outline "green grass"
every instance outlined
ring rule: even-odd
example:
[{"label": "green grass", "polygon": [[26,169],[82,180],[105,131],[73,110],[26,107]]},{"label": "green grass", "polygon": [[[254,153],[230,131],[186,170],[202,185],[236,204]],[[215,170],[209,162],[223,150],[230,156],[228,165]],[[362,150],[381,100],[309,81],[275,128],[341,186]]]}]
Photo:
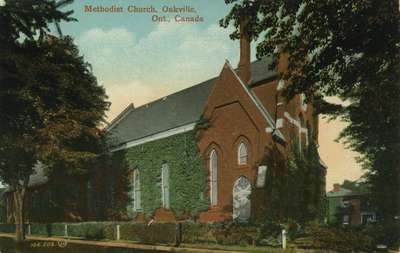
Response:
[{"label": "green grass", "polygon": [[193,248],[208,249],[221,250],[236,251],[242,251],[256,253],[334,253],[333,251],[319,250],[308,250],[292,248],[288,248],[284,250],[283,249],[275,248],[260,246],[251,246],[253,245],[245,246],[238,246],[234,245],[230,246],[229,245],[207,244],[181,244],[180,248],[181,247]]}]

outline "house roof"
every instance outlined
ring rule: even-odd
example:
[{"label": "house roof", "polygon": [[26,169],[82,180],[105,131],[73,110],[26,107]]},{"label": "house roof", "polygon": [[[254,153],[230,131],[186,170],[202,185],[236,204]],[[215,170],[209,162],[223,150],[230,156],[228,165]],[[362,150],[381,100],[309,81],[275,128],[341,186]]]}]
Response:
[{"label": "house roof", "polygon": [[326,193],[326,196],[329,197],[340,197],[353,196],[357,196],[362,195],[359,193],[348,189],[342,188],[338,191],[330,191]]},{"label": "house roof", "polygon": [[[215,82],[218,77],[215,77],[208,80],[144,105],[137,108],[130,106],[112,121],[111,125],[106,129],[110,132],[112,146],[117,146],[172,129],[193,123],[199,120]],[[277,73],[272,70],[267,71],[272,60],[271,56],[260,60],[256,61],[251,64],[252,80],[251,78],[250,85],[257,83],[263,80],[273,78]]]}]

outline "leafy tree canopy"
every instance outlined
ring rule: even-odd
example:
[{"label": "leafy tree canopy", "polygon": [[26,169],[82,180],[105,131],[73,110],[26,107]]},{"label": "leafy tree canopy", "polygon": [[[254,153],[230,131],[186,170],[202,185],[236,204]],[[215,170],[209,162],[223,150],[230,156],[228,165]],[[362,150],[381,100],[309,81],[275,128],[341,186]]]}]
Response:
[{"label": "leafy tree canopy", "polygon": [[[2,123],[0,127],[3,155],[3,163],[9,164],[4,171],[3,180],[14,173],[21,173],[25,170],[30,176],[32,166],[39,160],[49,166],[61,161],[69,163],[76,168],[80,167],[82,161],[95,155],[98,145],[93,145],[101,134],[97,127],[104,118],[104,113],[108,106],[104,89],[97,85],[96,79],[92,74],[89,65],[84,62],[71,38],[65,37],[61,39],[47,35],[47,40],[37,43],[27,41],[16,50],[12,51],[0,50],[0,77],[0,119]],[[18,170],[19,165],[27,168]],[[20,179],[19,174],[15,177]]]},{"label": "leafy tree canopy", "polygon": [[11,187],[14,191],[14,198],[17,228],[17,240],[24,239],[23,214],[24,196],[29,183],[30,176],[34,173],[34,167],[39,161],[46,165],[47,170],[62,169],[72,173],[79,173],[84,171],[85,163],[91,160],[100,152],[102,147],[100,138],[102,134],[98,127],[104,119],[105,113],[109,106],[103,87],[97,85],[96,79],[93,75],[89,64],[85,62],[73,40],[69,37],[63,37],[60,32],[60,38],[50,35],[49,24],[74,20],[70,15],[72,11],[61,11],[61,7],[72,2],[72,0],[34,0],[30,1],[20,0],[13,0],[0,7],[0,79],[0,179]]},{"label": "leafy tree canopy", "polygon": [[50,24],[54,22],[59,32],[61,31],[58,22],[65,21],[77,21],[69,15],[73,14],[73,10],[66,11],[62,11],[61,8],[73,2],[73,0],[6,0],[4,6],[0,6],[0,25],[1,29],[0,36],[0,41],[3,43],[14,44],[24,40],[25,39],[33,40],[38,37],[42,38],[50,32]]}]

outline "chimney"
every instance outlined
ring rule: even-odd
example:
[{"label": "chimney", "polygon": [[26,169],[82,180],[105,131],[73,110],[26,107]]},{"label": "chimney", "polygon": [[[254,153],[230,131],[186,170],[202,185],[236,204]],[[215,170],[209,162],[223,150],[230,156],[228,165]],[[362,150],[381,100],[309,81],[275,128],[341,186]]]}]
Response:
[{"label": "chimney", "polygon": [[238,66],[238,72],[239,76],[244,83],[246,84],[250,81],[251,75],[250,54],[250,39],[248,33],[246,32],[246,28],[249,21],[249,17],[246,17],[244,14],[241,19],[240,28],[240,58]]},{"label": "chimney", "polygon": [[337,184],[337,183],[333,185],[333,192],[339,192],[341,188],[340,185],[341,184]]}]

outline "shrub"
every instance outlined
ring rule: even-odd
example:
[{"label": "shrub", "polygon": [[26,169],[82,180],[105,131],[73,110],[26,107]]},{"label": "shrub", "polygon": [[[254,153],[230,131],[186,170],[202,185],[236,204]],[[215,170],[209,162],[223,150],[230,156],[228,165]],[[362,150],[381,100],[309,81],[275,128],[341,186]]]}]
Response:
[{"label": "shrub", "polygon": [[272,236],[268,236],[270,237],[263,238],[258,241],[258,245],[263,246],[275,247],[279,247],[281,245],[281,241],[279,240],[278,236],[274,237]]},{"label": "shrub", "polygon": [[82,237],[84,238],[98,240],[107,238],[108,239],[113,239],[114,224],[110,222],[88,222],[86,223],[78,223],[68,224],[68,235],[74,237]]},{"label": "shrub", "polygon": [[216,239],[213,233],[211,227],[214,226],[209,224],[199,223],[188,222],[183,224],[182,229],[182,242],[185,243],[215,243]]},{"label": "shrub", "polygon": [[383,244],[392,247],[399,247],[400,245],[400,221],[398,220],[393,221],[395,222],[390,222],[384,223],[380,222],[372,223],[367,224],[363,229],[363,232],[370,237],[371,237],[374,245],[381,244]]},{"label": "shrub", "polygon": [[128,240],[138,242],[142,242],[149,241],[149,239],[145,237],[148,235],[146,229],[146,224],[125,223],[120,225],[120,239],[123,240]]},{"label": "shrub", "polygon": [[120,225],[120,234],[122,240],[127,240],[139,242],[144,243],[158,243],[175,244],[176,228],[176,224],[170,223],[156,223],[149,226],[145,224],[131,223],[124,223]]},{"label": "shrub", "polygon": [[352,228],[336,228],[324,226],[316,225],[312,225],[306,229],[306,236],[294,240],[294,243],[299,247],[305,248],[322,249],[332,250],[340,252],[366,251],[370,251],[373,247],[371,238],[367,236],[360,231]]},{"label": "shrub", "polygon": [[50,226],[52,226],[51,230],[52,234],[50,235],[55,236],[65,236],[65,224],[63,223],[54,223]]},{"label": "shrub", "polygon": [[34,224],[30,224],[31,228],[31,234],[34,235],[38,235],[51,236],[52,234],[51,224],[45,224],[38,223]]},{"label": "shrub", "polygon": [[[200,230],[198,227],[194,227],[194,230],[199,230],[193,232],[196,234],[197,240],[204,242],[212,242],[227,245],[236,245],[240,242],[248,244],[255,244],[255,243],[259,236],[259,231],[257,227],[252,225],[246,224],[241,224],[234,222],[227,222],[223,223],[213,224],[208,224],[200,225]],[[185,238],[186,229],[184,229],[184,236]],[[184,227],[188,225],[185,223]],[[203,235],[199,235],[200,232]]]},{"label": "shrub", "polygon": [[13,224],[0,224],[0,232],[9,233],[14,233],[15,231],[15,225]]}]

